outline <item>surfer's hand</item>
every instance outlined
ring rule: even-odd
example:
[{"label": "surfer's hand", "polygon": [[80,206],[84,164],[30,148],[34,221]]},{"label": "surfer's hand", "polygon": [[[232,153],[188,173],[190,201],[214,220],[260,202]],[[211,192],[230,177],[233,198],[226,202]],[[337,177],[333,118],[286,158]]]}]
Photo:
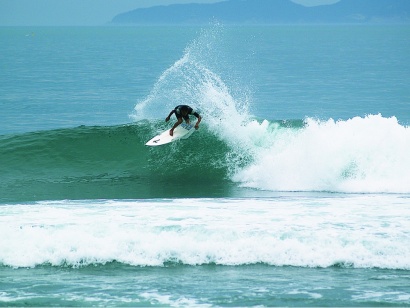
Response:
[{"label": "surfer's hand", "polygon": [[170,118],[169,115],[165,120],[167,123],[170,119]]}]

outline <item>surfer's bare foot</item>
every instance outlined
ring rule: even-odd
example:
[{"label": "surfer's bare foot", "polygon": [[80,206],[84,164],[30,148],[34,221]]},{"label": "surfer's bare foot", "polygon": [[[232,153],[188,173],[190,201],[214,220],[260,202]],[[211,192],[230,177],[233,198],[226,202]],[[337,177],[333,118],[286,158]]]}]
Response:
[{"label": "surfer's bare foot", "polygon": [[169,136],[173,136],[173,130],[170,130],[169,134],[171,135]]}]

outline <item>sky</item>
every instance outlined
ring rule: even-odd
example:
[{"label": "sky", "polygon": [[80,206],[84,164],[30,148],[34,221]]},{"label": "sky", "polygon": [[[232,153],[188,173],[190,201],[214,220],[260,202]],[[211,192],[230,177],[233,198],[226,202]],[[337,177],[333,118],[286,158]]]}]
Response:
[{"label": "sky", "polygon": [[[92,26],[103,25],[109,23],[113,17],[120,13],[126,12],[134,9],[160,5],[168,5],[178,3],[210,3],[219,2],[222,0],[0,0],[0,26]],[[308,6],[327,4],[332,4],[340,0],[290,0],[296,3]]]}]

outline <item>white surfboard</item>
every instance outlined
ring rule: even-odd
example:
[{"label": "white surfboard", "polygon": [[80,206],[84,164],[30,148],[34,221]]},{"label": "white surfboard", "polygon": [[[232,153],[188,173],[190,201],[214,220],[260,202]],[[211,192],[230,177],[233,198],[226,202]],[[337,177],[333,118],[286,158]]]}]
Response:
[{"label": "white surfboard", "polygon": [[167,144],[171,142],[173,142],[180,139],[186,139],[195,131],[195,127],[192,125],[184,123],[183,123],[176,127],[173,132],[173,137],[172,135],[171,137],[169,133],[170,129],[169,129],[154,137],[145,144],[145,145],[150,146],[157,146]]}]

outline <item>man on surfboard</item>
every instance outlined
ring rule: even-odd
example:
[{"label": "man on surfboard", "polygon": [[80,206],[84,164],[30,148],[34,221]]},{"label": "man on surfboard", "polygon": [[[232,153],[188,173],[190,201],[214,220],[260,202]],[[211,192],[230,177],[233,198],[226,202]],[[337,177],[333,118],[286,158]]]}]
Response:
[{"label": "man on surfboard", "polygon": [[195,125],[195,129],[199,129],[199,124],[201,121],[202,117],[189,106],[187,105],[178,105],[172,110],[165,120],[167,123],[169,120],[173,113],[177,117],[177,121],[174,125],[170,130],[170,135],[173,136],[173,132],[175,128],[183,122],[183,118],[185,120],[187,124],[190,124],[190,120],[189,115],[194,115],[197,119],[197,121]]}]

